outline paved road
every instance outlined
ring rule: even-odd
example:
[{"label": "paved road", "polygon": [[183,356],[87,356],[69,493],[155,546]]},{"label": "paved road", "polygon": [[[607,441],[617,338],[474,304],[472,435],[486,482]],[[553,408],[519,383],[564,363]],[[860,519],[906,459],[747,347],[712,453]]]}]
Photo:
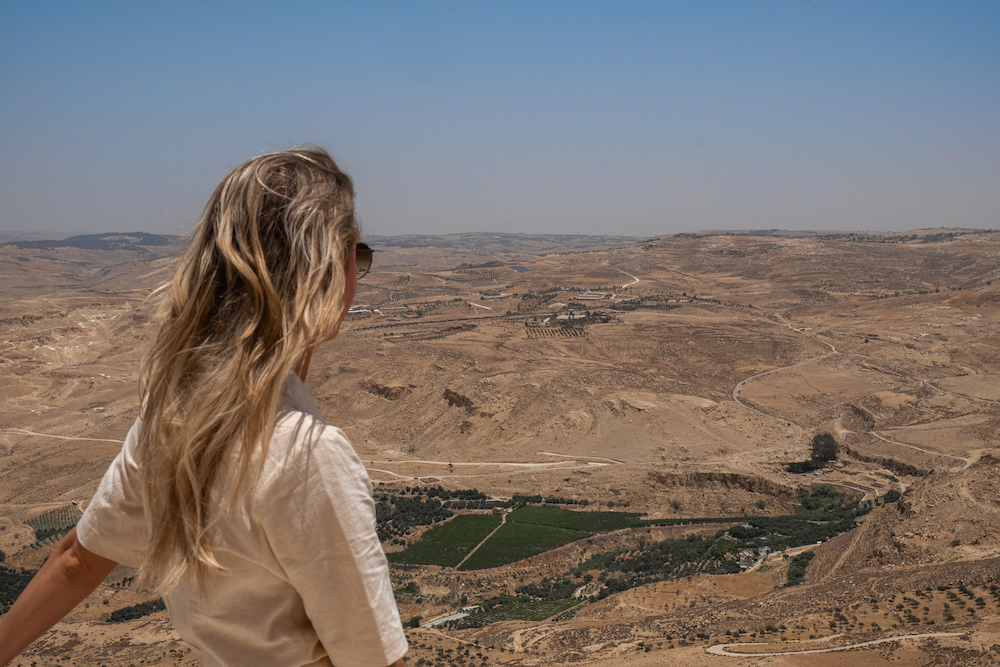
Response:
[{"label": "paved road", "polygon": [[469,616],[469,613],[465,612],[458,612],[421,625],[422,628],[428,628],[454,620],[457,620]]}]

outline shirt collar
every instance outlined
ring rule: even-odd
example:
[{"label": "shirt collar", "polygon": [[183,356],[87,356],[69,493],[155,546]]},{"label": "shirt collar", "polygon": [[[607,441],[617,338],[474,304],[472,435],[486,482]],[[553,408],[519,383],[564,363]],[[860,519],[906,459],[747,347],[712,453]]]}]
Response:
[{"label": "shirt collar", "polygon": [[283,403],[292,409],[302,412],[308,413],[322,420],[322,417],[319,408],[304,382],[299,377],[293,370],[286,376],[282,392]]}]

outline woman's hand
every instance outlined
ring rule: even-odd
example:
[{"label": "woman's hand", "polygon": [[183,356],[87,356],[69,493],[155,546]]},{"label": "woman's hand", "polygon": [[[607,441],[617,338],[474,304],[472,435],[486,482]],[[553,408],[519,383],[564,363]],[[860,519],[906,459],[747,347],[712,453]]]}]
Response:
[{"label": "woman's hand", "polygon": [[87,550],[77,539],[75,527],[60,542],[53,553],[31,581],[5,616],[0,621],[0,665],[6,665],[23,650],[60,620],[93,591],[107,576],[116,565],[115,561],[107,559]]}]

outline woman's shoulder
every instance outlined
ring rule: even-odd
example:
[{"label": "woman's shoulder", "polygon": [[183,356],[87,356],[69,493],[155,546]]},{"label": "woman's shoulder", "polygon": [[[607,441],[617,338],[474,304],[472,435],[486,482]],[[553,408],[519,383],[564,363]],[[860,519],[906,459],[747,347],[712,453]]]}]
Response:
[{"label": "woman's shoulder", "polygon": [[318,446],[325,447],[345,447],[353,451],[349,440],[344,432],[338,427],[327,423],[321,415],[309,411],[290,409],[280,411],[276,420],[269,449],[272,453],[291,452],[305,453]]},{"label": "woman's shoulder", "polygon": [[338,476],[342,474],[352,476],[364,467],[345,433],[339,428],[326,422],[304,384],[295,376],[287,381],[276,416],[272,435],[262,469],[261,482],[266,485],[282,479],[287,480],[290,475],[310,475],[322,469],[325,475]]},{"label": "woman's shoulder", "polygon": [[342,430],[323,421],[321,417],[302,411],[285,411],[277,422],[255,495],[258,501],[266,498],[274,501],[300,495],[304,497],[338,499],[371,495],[371,483],[363,463]]}]

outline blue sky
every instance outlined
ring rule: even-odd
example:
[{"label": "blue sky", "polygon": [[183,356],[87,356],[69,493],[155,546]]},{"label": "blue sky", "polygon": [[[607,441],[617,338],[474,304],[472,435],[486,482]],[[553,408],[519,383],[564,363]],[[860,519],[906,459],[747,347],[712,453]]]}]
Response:
[{"label": "blue sky", "polygon": [[0,18],[0,230],[188,232],[217,181],[233,166],[258,153],[312,142],[328,148],[357,182],[359,212],[367,233],[392,234],[486,231],[652,235],[711,229],[796,229],[901,230],[939,226],[1000,227],[1000,10],[999,2],[892,0],[568,2],[65,2],[2,0]]}]

